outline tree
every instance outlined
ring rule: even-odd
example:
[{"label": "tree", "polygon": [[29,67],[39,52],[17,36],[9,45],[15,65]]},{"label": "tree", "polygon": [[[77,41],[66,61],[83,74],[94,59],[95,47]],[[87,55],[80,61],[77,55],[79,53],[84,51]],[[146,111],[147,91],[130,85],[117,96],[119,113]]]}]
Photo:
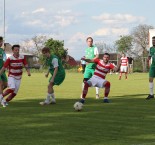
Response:
[{"label": "tree", "polygon": [[138,50],[141,57],[142,64],[143,68],[143,72],[146,72],[147,64],[146,57],[148,56],[148,52],[147,50],[149,42],[149,36],[148,38],[149,30],[150,29],[151,29],[154,27],[149,25],[143,24],[145,25],[140,25],[134,28],[133,29],[131,33],[132,37],[133,37],[133,41],[135,45],[135,51],[136,49]]},{"label": "tree", "polygon": [[68,49],[65,49],[64,46],[64,41],[56,40],[55,41],[52,37],[51,39],[49,39],[45,42],[45,46],[50,48],[51,52],[52,53],[56,55],[60,58],[66,58],[66,57],[68,53]]},{"label": "tree", "polygon": [[48,40],[47,36],[43,35],[38,35],[40,36],[35,36],[30,39],[28,39],[24,41],[21,43],[22,51],[25,52],[29,52],[34,54],[39,57],[40,57],[42,48],[45,46],[45,42]]},{"label": "tree", "polygon": [[36,36],[32,38],[32,40],[35,46],[36,50],[36,54],[39,58],[40,57],[42,48],[45,46],[45,42],[47,41],[47,37],[43,35],[39,36]]},{"label": "tree", "polygon": [[120,36],[120,39],[115,42],[115,46],[116,45],[118,51],[121,52],[125,52],[125,53],[132,49],[133,44],[132,46],[132,40],[133,40],[132,36],[128,35],[124,36]]},{"label": "tree", "polygon": [[111,53],[115,53],[116,51],[116,47],[115,47],[112,45],[107,44],[103,42],[98,42],[94,44],[96,45],[94,46],[98,46],[96,47],[98,48],[100,53],[102,54],[106,52]]}]

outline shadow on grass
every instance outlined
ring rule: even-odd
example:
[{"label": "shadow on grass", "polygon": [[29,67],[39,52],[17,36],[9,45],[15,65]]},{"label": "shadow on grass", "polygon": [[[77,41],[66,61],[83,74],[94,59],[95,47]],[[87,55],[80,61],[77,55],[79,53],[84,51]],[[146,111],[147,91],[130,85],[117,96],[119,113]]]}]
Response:
[{"label": "shadow on grass", "polygon": [[[96,100],[91,98],[87,98],[83,111],[79,112],[74,112],[73,105],[78,99],[63,99],[57,98],[57,105],[40,106],[39,102],[43,100],[36,99],[24,100],[17,101],[17,100],[12,101],[7,108],[1,108],[0,122],[2,125],[0,126],[1,136],[0,144],[7,145],[21,144],[28,145],[44,145],[48,144],[53,145],[128,145],[135,144],[150,143],[155,140],[154,124],[155,118],[154,108],[155,106],[155,100],[145,100],[146,94],[136,94],[132,95],[116,96],[111,99],[111,103],[107,104],[102,103],[102,99]],[[11,136],[11,138],[7,139],[7,136]]]}]

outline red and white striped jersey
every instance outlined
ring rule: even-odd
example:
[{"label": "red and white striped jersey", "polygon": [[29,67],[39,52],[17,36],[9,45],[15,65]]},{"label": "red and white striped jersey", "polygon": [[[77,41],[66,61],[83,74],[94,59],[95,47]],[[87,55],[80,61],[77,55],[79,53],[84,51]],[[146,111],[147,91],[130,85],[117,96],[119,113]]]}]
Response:
[{"label": "red and white striped jersey", "polygon": [[126,57],[122,57],[121,60],[121,66],[127,66],[128,62],[128,58]]},{"label": "red and white striped jersey", "polygon": [[102,62],[104,61],[99,59],[94,59],[94,62],[97,64],[95,70],[94,75],[100,77],[100,78],[105,79],[106,75],[110,70],[111,68],[112,70],[115,66],[111,63],[104,64],[106,63]]},{"label": "red and white striped jersey", "polygon": [[22,70],[24,64],[24,66],[28,64],[27,63],[26,59],[23,55],[19,55],[19,56],[17,59],[16,57],[12,55],[12,56],[9,57],[4,64],[4,68],[8,68],[9,71],[8,76],[11,77],[15,78],[16,79],[21,79],[23,71]]}]

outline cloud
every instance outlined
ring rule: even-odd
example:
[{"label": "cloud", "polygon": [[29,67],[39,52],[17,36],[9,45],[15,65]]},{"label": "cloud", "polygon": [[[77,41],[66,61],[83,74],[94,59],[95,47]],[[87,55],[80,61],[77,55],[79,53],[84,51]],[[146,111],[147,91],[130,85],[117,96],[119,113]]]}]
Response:
[{"label": "cloud", "polygon": [[113,14],[115,15],[108,13],[104,13],[98,16],[93,16],[92,19],[100,21],[103,23],[108,24],[114,24],[129,23],[142,23],[146,20],[145,17],[140,16],[136,16],[129,14],[123,14],[117,13],[119,14]]},{"label": "cloud", "polygon": [[45,12],[45,8],[39,8],[33,11],[32,10],[32,14]]},{"label": "cloud", "polygon": [[127,28],[103,28],[99,29],[92,34],[92,35],[97,36],[101,36],[112,35],[110,36],[114,35],[118,35],[117,36],[121,35],[125,35],[129,33],[129,29]]}]

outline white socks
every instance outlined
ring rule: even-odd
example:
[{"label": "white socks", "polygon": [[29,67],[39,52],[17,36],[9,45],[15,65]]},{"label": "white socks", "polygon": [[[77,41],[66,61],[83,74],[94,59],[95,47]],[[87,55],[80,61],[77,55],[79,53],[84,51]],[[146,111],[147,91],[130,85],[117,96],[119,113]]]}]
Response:
[{"label": "white socks", "polygon": [[96,88],[96,94],[99,94],[99,88],[98,87],[94,87]]},{"label": "white socks", "polygon": [[149,85],[150,91],[150,95],[153,95],[153,92],[154,86],[153,82],[150,82]]}]

